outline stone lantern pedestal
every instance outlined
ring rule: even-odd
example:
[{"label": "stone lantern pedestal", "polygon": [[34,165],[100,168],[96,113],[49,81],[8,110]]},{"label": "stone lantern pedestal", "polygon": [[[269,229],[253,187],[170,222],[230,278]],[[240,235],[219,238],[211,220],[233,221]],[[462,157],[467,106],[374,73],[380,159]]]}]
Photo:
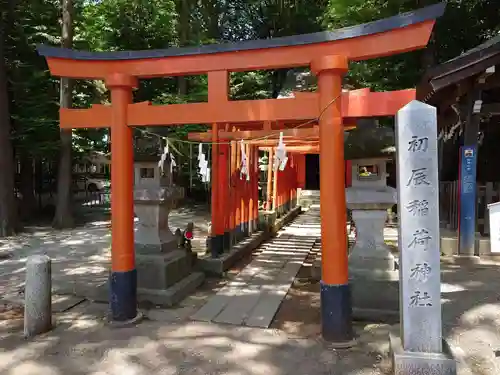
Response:
[{"label": "stone lantern pedestal", "polygon": [[[384,228],[387,217],[387,210],[395,204],[391,202],[395,195],[394,189],[387,187],[378,191],[358,189],[352,189],[346,194],[348,201],[353,202],[346,205],[352,211],[351,215],[355,224],[357,237],[349,256],[349,263],[350,271],[356,273],[362,272],[366,274],[384,276],[390,277],[389,273],[396,271],[396,260],[390,249],[384,242]],[[378,203],[370,202],[366,202],[366,200],[378,199]]]},{"label": "stone lantern pedestal", "polygon": [[396,260],[390,249],[384,242],[384,229],[387,216],[387,210],[397,203],[397,193],[395,189],[386,185],[386,164],[387,158],[378,158],[374,159],[352,160],[352,186],[346,189],[347,208],[351,210],[352,218],[356,227],[356,240],[349,254],[349,267],[350,283],[352,287],[353,303],[355,316],[363,315],[362,318],[380,319],[392,315],[397,316],[399,305],[399,273]]},{"label": "stone lantern pedestal", "polygon": [[144,254],[165,253],[177,248],[177,239],[169,228],[169,222],[168,218],[171,211],[176,206],[177,202],[184,198],[184,189],[176,186],[169,187],[147,188],[134,188],[134,211],[138,219],[137,228],[135,235],[135,249],[138,254]]},{"label": "stone lantern pedestal", "polygon": [[167,164],[163,169],[168,173],[163,177],[157,161],[143,161],[135,163],[134,211],[138,219],[135,235],[136,263],[138,275],[138,299],[159,305],[171,306],[182,300],[186,296],[195,290],[204,281],[204,275],[193,270],[197,255],[183,249],[178,248],[178,238],[169,230],[168,217],[171,211],[180,200],[184,198],[184,189],[173,184]]}]

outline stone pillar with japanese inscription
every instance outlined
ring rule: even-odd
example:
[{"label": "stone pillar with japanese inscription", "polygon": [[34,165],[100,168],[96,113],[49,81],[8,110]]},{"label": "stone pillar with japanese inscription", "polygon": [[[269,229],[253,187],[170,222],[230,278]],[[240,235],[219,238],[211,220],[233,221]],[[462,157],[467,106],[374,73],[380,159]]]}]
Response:
[{"label": "stone pillar with japanese inscription", "polygon": [[401,336],[391,336],[391,345],[395,375],[410,375],[419,373],[456,375],[456,363],[442,336],[442,323],[440,281],[439,185],[438,177],[437,118],[436,108],[418,101],[412,101],[398,112],[396,119],[397,176],[399,227],[400,279],[400,320]]}]

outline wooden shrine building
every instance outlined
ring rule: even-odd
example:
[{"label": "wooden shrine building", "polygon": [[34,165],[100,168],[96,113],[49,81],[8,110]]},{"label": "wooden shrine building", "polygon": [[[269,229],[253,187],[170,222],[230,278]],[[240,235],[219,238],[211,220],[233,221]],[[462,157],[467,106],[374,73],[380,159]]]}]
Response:
[{"label": "wooden shrine building", "polygon": [[[458,176],[459,183],[458,196],[453,199],[458,201],[458,255],[465,257],[475,257],[479,249],[476,249],[477,211],[476,181],[481,178],[492,181],[498,181],[497,161],[500,156],[498,149],[498,125],[500,113],[500,34],[484,43],[466,52],[427,71],[417,89],[417,99],[437,107],[440,136],[440,178],[448,178],[443,174],[450,168],[443,168],[445,154],[453,162],[458,161],[459,166],[458,171],[452,171],[453,177]],[[446,148],[458,154],[451,158],[448,152],[442,152]],[[456,150],[456,144],[453,139],[458,140],[459,146]],[[480,149],[479,141],[485,146]],[[483,212],[484,217],[488,216],[488,212]]]}]

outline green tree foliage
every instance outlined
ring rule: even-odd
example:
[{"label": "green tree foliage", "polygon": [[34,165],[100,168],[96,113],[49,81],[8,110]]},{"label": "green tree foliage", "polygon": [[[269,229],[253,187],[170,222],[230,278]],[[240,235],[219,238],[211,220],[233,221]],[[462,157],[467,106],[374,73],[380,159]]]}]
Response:
[{"label": "green tree foliage", "polygon": [[[437,2],[436,0],[153,0],[74,0],[74,48],[98,51],[108,51],[164,48],[277,37],[340,28],[387,17]],[[16,162],[24,177],[19,179],[24,190],[19,196],[25,200],[33,197],[33,165],[44,165],[35,174],[56,172],[60,143],[58,118],[60,81],[48,73],[44,59],[37,55],[35,47],[39,43],[59,46],[61,42],[61,0],[7,0],[0,3],[4,46],[3,50],[7,80],[6,91],[10,122],[1,121],[6,138],[10,133]],[[375,90],[388,90],[413,87],[417,84],[425,68],[456,56],[498,32],[500,15],[497,0],[449,0],[445,16],[438,20],[429,49],[398,56],[351,64],[347,85],[351,87],[370,87]],[[141,80],[139,89],[135,93],[135,101],[150,101],[154,104],[195,102],[207,100],[207,76],[171,77]],[[287,70],[272,71],[239,72],[231,74],[231,98],[236,100],[277,97],[286,81]],[[72,92],[73,107],[86,108],[92,104],[109,102],[109,95],[102,81],[75,80]],[[109,151],[106,137],[107,129],[73,130],[73,158],[78,159],[92,150]],[[166,128],[163,135],[174,138],[185,138],[188,132],[205,129],[205,124]],[[179,164],[186,165],[190,147],[186,144],[178,144]],[[4,204],[7,194],[2,193],[0,206]],[[0,151],[0,155],[9,149],[6,145]]]},{"label": "green tree foliage", "polygon": [[[371,87],[375,90],[390,90],[414,87],[419,81],[424,70],[429,67],[455,57],[465,51],[474,47],[493,35],[500,29],[500,9],[496,0],[449,0],[447,4],[446,12],[442,18],[438,19],[428,49],[391,57],[376,59],[364,62],[352,63],[347,79],[347,83],[354,87]],[[439,0],[330,0],[323,18],[323,25],[330,30],[354,25],[388,17],[440,2]]]}]

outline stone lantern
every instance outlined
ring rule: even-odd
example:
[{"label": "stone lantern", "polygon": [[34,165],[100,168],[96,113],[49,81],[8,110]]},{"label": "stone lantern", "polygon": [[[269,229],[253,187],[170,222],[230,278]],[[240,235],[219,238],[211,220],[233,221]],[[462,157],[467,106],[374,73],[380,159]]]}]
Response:
[{"label": "stone lantern", "polygon": [[134,178],[134,211],[139,220],[135,237],[136,247],[136,253],[159,253],[175,249],[177,245],[177,240],[169,228],[168,221],[168,217],[170,212],[184,196],[184,189],[173,184],[172,173],[170,173],[170,167],[169,162],[165,161],[164,174],[158,164],[159,157],[153,156],[144,156],[136,159],[134,166],[135,175]]},{"label": "stone lantern", "polygon": [[173,305],[195,289],[203,280],[203,274],[192,272],[196,256],[189,252],[178,248],[178,238],[169,230],[168,219],[169,213],[184,196],[184,188],[174,185],[168,157],[164,164],[163,169],[158,166],[159,156],[154,155],[150,156],[137,156],[134,165],[134,210],[138,219],[135,236],[136,263],[138,274],[138,300],[147,301],[161,305]]},{"label": "stone lantern", "polygon": [[395,189],[386,185],[386,165],[389,158],[384,157],[365,159],[356,159],[352,161],[352,186],[346,189],[347,208],[351,210],[357,233],[356,241],[349,255],[349,266],[350,274],[354,276],[360,274],[364,277],[382,277],[397,278],[395,258],[384,241],[384,229],[388,211],[397,201],[397,193]]}]

